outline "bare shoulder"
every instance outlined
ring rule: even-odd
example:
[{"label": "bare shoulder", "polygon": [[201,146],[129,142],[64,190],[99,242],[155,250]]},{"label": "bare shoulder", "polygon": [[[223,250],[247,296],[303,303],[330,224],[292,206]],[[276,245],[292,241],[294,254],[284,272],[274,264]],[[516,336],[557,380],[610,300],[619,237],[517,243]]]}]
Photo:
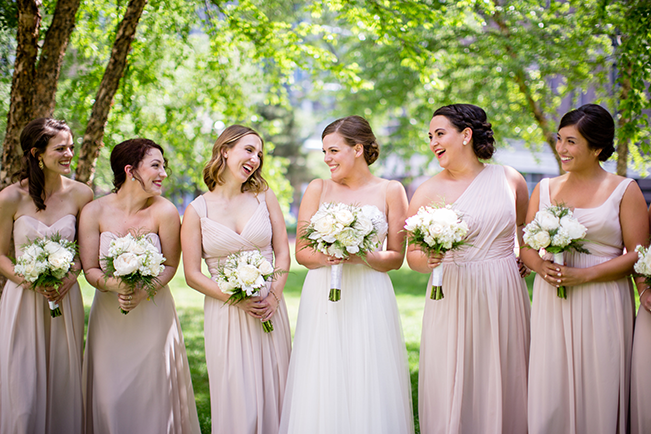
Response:
[{"label": "bare shoulder", "polygon": [[441,175],[442,171],[439,174],[435,175],[424,182],[417,188],[412,198],[412,202],[416,203],[418,206],[430,203],[435,201],[437,197],[437,191],[440,191],[442,184]]},{"label": "bare shoulder", "polygon": [[165,198],[160,196],[155,196],[153,200],[151,207],[152,212],[160,219],[179,218],[179,213],[175,205],[169,200]]},{"label": "bare shoulder", "polygon": [[389,180],[387,187],[387,194],[390,195],[398,195],[405,194],[405,189],[403,185],[403,184],[396,180]]},{"label": "bare shoulder", "polygon": [[94,194],[91,188],[87,185],[81,182],[74,180],[64,178],[64,184],[66,188],[70,191],[72,195],[77,201],[81,207],[93,200]]},{"label": "bare shoulder", "polygon": [[266,202],[277,203],[278,201],[277,197],[271,188],[267,188],[264,192]]},{"label": "bare shoulder", "polygon": [[3,207],[6,206],[16,206],[19,201],[28,195],[27,191],[24,190],[20,185],[20,183],[15,183],[8,186],[0,191],[0,203]]},{"label": "bare shoulder", "polygon": [[308,192],[311,194],[318,194],[320,195],[323,189],[325,182],[323,179],[318,178],[311,181],[306,189],[305,194],[308,194]]}]

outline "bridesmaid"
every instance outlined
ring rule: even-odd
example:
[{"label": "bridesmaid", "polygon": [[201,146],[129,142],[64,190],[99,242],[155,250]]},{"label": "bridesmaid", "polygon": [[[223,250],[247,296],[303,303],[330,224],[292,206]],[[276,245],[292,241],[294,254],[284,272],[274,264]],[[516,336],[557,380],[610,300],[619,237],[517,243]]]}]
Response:
[{"label": "bridesmaid", "polygon": [[[651,397],[651,373],[649,369],[649,361],[651,361],[651,286],[645,283],[645,278],[638,277],[636,280],[638,292],[640,296],[640,306],[636,320],[632,353],[631,388],[631,434],[645,434],[651,432]],[[648,210],[649,222],[651,226],[651,205]]]},{"label": "bridesmaid", "polygon": [[[161,197],[161,184],[167,176],[162,148],[150,139],[131,139],[116,145],[111,154],[114,189],[112,193],[91,203],[83,209],[80,221],[80,253],[86,279],[96,290],[89,318],[83,376],[85,396],[85,433],[116,433],[196,433],[200,431],[186,352],[173,298],[167,285],[176,272],[180,254],[179,232],[180,226],[178,212],[172,203]],[[146,233],[166,258],[165,269],[158,277],[159,288],[154,299],[148,300],[146,291],[139,289],[133,292],[120,283],[119,279],[104,276],[101,258],[107,254],[111,239],[131,233],[138,234]],[[120,308],[131,313],[123,315]]]},{"label": "bridesmaid", "polygon": [[[565,266],[553,264],[548,255],[541,259],[537,251],[523,246],[521,255],[526,264],[537,273],[534,284],[533,307],[531,325],[531,359],[529,377],[529,433],[627,433],[630,369],[634,306],[630,276],[637,257],[635,246],[646,242],[648,235],[648,222],[643,195],[634,181],[607,172],[599,165],[614,152],[614,121],[606,110],[596,104],[587,104],[564,115],[560,122],[556,146],[565,174],[555,178],[542,180],[534,190],[527,215],[527,223],[534,219],[536,212],[553,204],[563,204],[573,210],[576,218],[588,229],[585,246],[591,253],[565,252]],[[567,299],[555,295],[558,285],[567,286]]]},{"label": "bridesmaid", "polygon": [[526,410],[530,304],[526,286],[521,276],[514,252],[516,233],[520,241],[528,200],[527,186],[522,176],[511,167],[485,164],[481,160],[489,160],[495,151],[493,132],[483,109],[469,104],[452,104],[435,111],[429,127],[430,148],[437,158],[443,170],[420,186],[411,201],[407,215],[414,215],[422,205],[445,204],[460,212],[470,229],[467,238],[469,244],[459,250],[442,255],[427,256],[415,246],[409,246],[407,257],[410,267],[417,272],[428,273],[442,262],[444,299],[430,300],[431,284],[428,284],[421,342],[419,381],[419,419],[422,433],[525,433],[527,429]]},{"label": "bridesmaid", "polygon": [[[209,191],[193,201],[184,214],[181,235],[185,276],[188,285],[205,295],[205,354],[210,384],[212,433],[265,434],[277,434],[291,348],[290,327],[283,292],[290,264],[289,248],[284,218],[276,197],[262,176],[263,154],[263,140],[257,132],[244,126],[234,125],[224,129],[213,147],[211,159],[203,170],[204,179]],[[233,305],[225,303],[230,296],[222,292],[216,282],[201,272],[201,257],[205,258],[210,273],[214,276],[221,261],[233,252],[259,250],[282,273],[263,289],[260,295]],[[274,330],[268,333],[263,331],[262,321],[271,320]]]},{"label": "bridesmaid", "polygon": [[[11,234],[13,233],[16,257],[21,255],[21,245],[36,238],[60,233],[62,237],[72,241],[76,239],[76,221],[82,207],[93,198],[92,191],[86,185],[66,178],[71,171],[70,166],[73,155],[73,138],[69,127],[62,121],[41,117],[30,122],[21,133],[20,141],[23,152],[23,168],[19,181],[0,192],[0,272],[8,279],[0,300],[0,433],[82,433],[82,397],[81,378],[84,323],[84,310],[77,278],[80,268],[78,258],[58,291],[38,288],[38,293],[27,289],[28,283],[14,273],[10,255]],[[61,317],[51,318],[47,300],[58,302],[62,312]]]},{"label": "bridesmaid", "polygon": [[368,122],[360,116],[349,116],[335,121],[326,127],[322,135],[324,158],[332,177],[326,180],[316,179],[310,183],[302,199],[298,218],[299,224],[305,225],[323,203],[336,202],[368,207],[383,227],[378,235],[380,242],[386,241],[386,247],[367,254],[366,261],[354,254],[343,265],[341,299],[338,303],[329,301],[330,266],[342,262],[306,247],[306,242],[297,237],[296,260],[309,269],[303,288],[281,424],[280,432],[298,434],[404,434],[414,432],[407,357],[394,290],[386,271],[400,268],[404,258],[404,225],[407,200],[404,189],[399,182],[378,178],[368,168],[379,156],[379,146]]}]

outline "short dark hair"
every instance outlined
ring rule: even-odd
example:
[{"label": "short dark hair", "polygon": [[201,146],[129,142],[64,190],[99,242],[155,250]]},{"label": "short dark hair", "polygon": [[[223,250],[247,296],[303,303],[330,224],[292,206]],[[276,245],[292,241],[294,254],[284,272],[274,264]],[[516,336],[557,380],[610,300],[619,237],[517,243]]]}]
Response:
[{"label": "short dark hair", "polygon": [[360,116],[355,115],[337,119],[327,126],[322,133],[322,140],[329,134],[337,133],[343,138],[347,145],[353,147],[357,144],[362,144],[364,151],[364,159],[369,166],[375,162],[379,156],[379,145],[370,125],[366,119]]},{"label": "short dark hair", "polygon": [[493,132],[491,123],[487,122],[487,116],[485,111],[480,107],[470,104],[453,104],[441,107],[435,111],[432,117],[439,116],[444,116],[460,132],[467,128],[472,129],[472,147],[475,154],[478,158],[486,160],[491,158],[495,152]]},{"label": "short dark hair", "polygon": [[563,116],[558,127],[559,130],[567,126],[575,126],[582,137],[586,139],[589,148],[597,150],[601,150],[598,157],[599,161],[606,161],[615,151],[614,143],[615,127],[614,120],[608,111],[599,105],[595,104],[585,104],[577,109],[570,111]]},{"label": "short dark hair", "polygon": [[[110,162],[113,173],[113,183],[114,187],[112,191],[117,192],[122,186],[126,180],[126,173],[124,169],[127,165],[131,166],[133,170],[136,170],[150,149],[154,148],[159,150],[163,156],[165,166],[167,166],[167,161],[164,156],[164,152],[163,148],[152,140],[141,138],[136,138],[121,142],[113,148],[110,158]],[[139,178],[137,178],[140,183],[141,181]]]},{"label": "short dark hair", "polygon": [[[19,175],[20,180],[27,179],[29,193],[36,206],[38,211],[46,209],[44,193],[45,183],[45,177],[43,171],[39,165],[39,156],[44,153],[50,140],[62,131],[67,131],[72,137],[72,133],[65,121],[48,118],[37,118],[28,123],[21,132],[20,138],[20,142],[23,153],[22,162],[22,169]],[[37,148],[34,156],[31,152],[33,148]]]}]

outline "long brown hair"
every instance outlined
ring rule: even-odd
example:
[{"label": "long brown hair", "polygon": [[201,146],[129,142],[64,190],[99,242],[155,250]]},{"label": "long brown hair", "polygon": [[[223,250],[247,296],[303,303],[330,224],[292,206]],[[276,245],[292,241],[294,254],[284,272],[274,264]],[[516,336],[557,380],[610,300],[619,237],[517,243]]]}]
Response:
[{"label": "long brown hair", "polygon": [[[48,118],[38,118],[29,122],[22,131],[20,137],[20,142],[23,153],[22,162],[22,169],[19,174],[19,180],[27,179],[29,194],[37,208],[37,211],[45,210],[45,176],[43,171],[39,165],[39,156],[44,153],[50,140],[62,131],[67,131],[72,137],[72,133],[65,121]],[[37,151],[32,154],[34,147]]]},{"label": "long brown hair", "polygon": [[[233,148],[243,136],[254,135],[259,138],[264,150],[264,141],[260,135],[253,129],[240,125],[233,125],[226,128],[218,137],[213,147],[211,158],[203,170],[203,178],[206,185],[211,192],[216,186],[224,184],[223,174],[226,169],[226,160],[223,155],[224,151]],[[261,153],[259,166],[242,185],[241,192],[249,191],[255,194],[268,190],[268,184],[261,174],[263,163],[263,156]]]}]

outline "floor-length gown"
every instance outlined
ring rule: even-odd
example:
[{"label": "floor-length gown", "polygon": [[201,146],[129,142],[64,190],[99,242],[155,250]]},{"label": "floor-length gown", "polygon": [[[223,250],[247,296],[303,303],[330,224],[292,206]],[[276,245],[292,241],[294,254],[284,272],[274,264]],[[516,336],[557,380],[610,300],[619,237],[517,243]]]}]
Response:
[{"label": "floor-length gown", "polygon": [[452,206],[469,226],[467,245],[458,250],[446,253],[443,263],[443,300],[430,300],[431,282],[427,289],[421,340],[419,382],[419,417],[422,434],[527,433],[527,368],[528,364],[530,303],[527,288],[519,273],[514,251],[516,224],[515,196],[509,184],[502,166],[486,165]]},{"label": "floor-length gown", "polygon": [[[75,283],[59,304],[62,313],[61,317],[51,318],[47,299],[42,295],[8,281],[0,298],[0,434],[42,433],[81,433],[83,408],[81,383],[84,322],[83,304],[79,286]],[[14,239],[17,257],[22,254],[20,246],[31,240],[58,233],[64,238],[74,242],[76,230],[76,217],[70,213],[49,226],[30,216],[21,216],[14,223]]]},{"label": "floor-length gown", "polygon": [[642,306],[640,306],[635,323],[631,369],[631,434],[646,434],[651,433],[651,371],[650,367],[651,361],[651,314]]},{"label": "floor-length gown", "polygon": [[[555,288],[536,275],[535,279],[531,327],[532,337],[529,382],[529,433],[614,434],[625,434],[627,430],[630,367],[634,309],[630,277],[608,282],[592,283],[566,288],[567,299],[557,297]],[[589,250],[590,255],[572,251],[564,253],[566,265],[573,267],[585,268],[603,263],[622,254],[623,246],[619,215],[621,199],[631,179],[621,182],[606,201],[599,207],[573,210],[575,217],[588,229],[584,246]],[[550,206],[549,180],[545,179],[540,182],[540,210]]]},{"label": "floor-length gown", "polygon": [[[277,434],[291,350],[291,333],[285,301],[282,297],[278,308],[271,319],[274,330],[268,333],[264,332],[261,321],[251,316],[240,308],[206,296],[204,305],[205,315],[204,319],[205,351],[210,385],[212,432],[216,434],[228,433],[247,434]],[[240,234],[210,218],[207,214],[205,198],[201,195],[191,203],[201,220],[202,242],[202,253],[211,275],[215,275],[221,261],[230,254],[242,251],[259,250],[265,258],[273,264],[272,237],[272,227],[263,192],[257,196],[260,203]],[[270,288],[268,283],[262,290],[260,296],[266,297]]]},{"label": "floor-length gown", "polygon": [[[200,431],[186,350],[173,298],[168,286],[160,288],[152,300],[144,300],[126,315],[121,313],[116,293],[96,290],[89,318],[83,376],[86,434],[118,434],[127,433],[150,434],[194,434]],[[107,255],[110,242],[117,236],[110,232],[103,232],[100,236],[100,258]],[[148,235],[160,251],[160,241],[156,233]]]},{"label": "floor-length gown", "polygon": [[[343,270],[340,301],[332,302],[328,299],[330,288],[330,266],[313,269],[308,272],[303,287],[280,429],[281,433],[306,434],[393,434],[414,433],[411,401],[410,380],[406,350],[393,286],[387,273],[377,271],[364,264],[343,264]],[[332,181],[325,179],[320,202],[341,202],[360,206],[371,205],[385,226],[379,237],[384,240],[387,230],[385,211],[387,181],[380,186],[373,185],[356,190],[343,199],[331,193]]]}]

